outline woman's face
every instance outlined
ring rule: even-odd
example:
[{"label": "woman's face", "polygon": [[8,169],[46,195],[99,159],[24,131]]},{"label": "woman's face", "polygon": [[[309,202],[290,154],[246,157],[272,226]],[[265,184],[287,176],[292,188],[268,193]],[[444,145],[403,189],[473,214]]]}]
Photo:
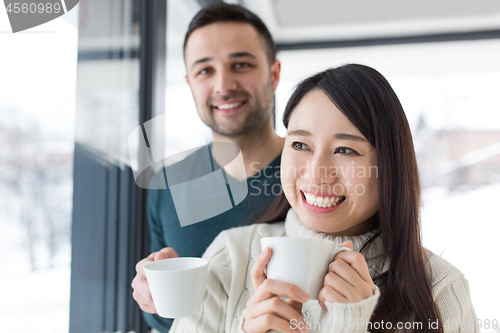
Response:
[{"label": "woman's face", "polygon": [[369,218],[378,211],[378,172],[375,148],[321,90],[315,90],[306,94],[291,114],[281,162],[281,180],[286,198],[305,226],[332,235],[358,235],[369,231]]}]

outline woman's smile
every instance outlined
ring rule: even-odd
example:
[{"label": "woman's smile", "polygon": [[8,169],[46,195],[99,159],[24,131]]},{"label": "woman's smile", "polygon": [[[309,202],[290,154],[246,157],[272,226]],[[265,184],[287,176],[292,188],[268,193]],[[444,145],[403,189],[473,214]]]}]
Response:
[{"label": "woman's smile", "polygon": [[345,201],[346,197],[344,196],[337,196],[325,193],[316,192],[315,194],[308,192],[304,190],[300,190],[302,197],[302,202],[304,207],[314,212],[321,213],[328,213],[333,211],[340,207],[341,204]]}]

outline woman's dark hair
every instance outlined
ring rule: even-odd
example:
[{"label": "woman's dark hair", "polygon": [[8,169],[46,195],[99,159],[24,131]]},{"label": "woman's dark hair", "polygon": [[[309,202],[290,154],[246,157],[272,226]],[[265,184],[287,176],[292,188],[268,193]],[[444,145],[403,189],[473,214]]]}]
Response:
[{"label": "woman's dark hair", "polygon": [[256,15],[250,11],[238,5],[227,4],[222,2],[216,2],[202,8],[191,21],[185,36],[184,43],[184,51],[185,51],[188,39],[195,30],[209,25],[215,23],[225,23],[229,22],[246,23],[252,25],[263,39],[266,47],[265,51],[270,65],[272,65],[276,59],[276,45],[271,35],[263,21]]},{"label": "woman's dark hair", "polygon": [[[293,93],[285,109],[283,121],[287,129],[291,113],[306,94],[314,90],[322,90],[345,116],[353,123],[375,148],[377,153],[379,210],[371,219],[371,229],[376,231],[371,239],[366,242],[361,250],[365,250],[376,238],[381,237],[385,252],[384,262],[389,261],[390,269],[374,277],[374,281],[381,290],[381,295],[371,319],[373,323],[384,321],[394,323],[407,319],[422,323],[422,329],[418,332],[432,332],[426,323],[435,322],[439,317],[439,313],[433,300],[430,283],[431,277],[426,268],[428,260],[421,242],[419,213],[420,207],[420,185],[417,166],[411,133],[402,105],[388,82],[378,71],[363,65],[349,64],[317,74],[301,82]],[[259,222],[270,222],[283,221],[290,206],[282,192]],[[441,323],[438,332],[444,332]]]}]

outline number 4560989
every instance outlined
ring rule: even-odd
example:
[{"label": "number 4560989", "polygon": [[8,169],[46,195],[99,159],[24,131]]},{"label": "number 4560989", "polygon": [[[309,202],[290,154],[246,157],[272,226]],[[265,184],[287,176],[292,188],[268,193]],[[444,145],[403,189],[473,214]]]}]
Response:
[{"label": "number 4560989", "polygon": [[9,3],[5,10],[9,13],[33,13],[31,14],[38,13],[59,13],[62,9],[60,3],[37,3],[39,4],[33,3]]}]

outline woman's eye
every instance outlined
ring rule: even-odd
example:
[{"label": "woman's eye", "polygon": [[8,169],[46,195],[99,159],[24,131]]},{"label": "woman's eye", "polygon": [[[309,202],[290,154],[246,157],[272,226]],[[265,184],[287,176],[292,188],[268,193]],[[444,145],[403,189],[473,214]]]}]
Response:
[{"label": "woman's eye", "polygon": [[338,147],[335,152],[336,153],[344,155],[356,154],[360,155],[356,151],[350,148],[346,147]]},{"label": "woman's eye", "polygon": [[310,148],[304,143],[298,142],[294,142],[293,141],[292,146],[295,150],[306,150]]}]

